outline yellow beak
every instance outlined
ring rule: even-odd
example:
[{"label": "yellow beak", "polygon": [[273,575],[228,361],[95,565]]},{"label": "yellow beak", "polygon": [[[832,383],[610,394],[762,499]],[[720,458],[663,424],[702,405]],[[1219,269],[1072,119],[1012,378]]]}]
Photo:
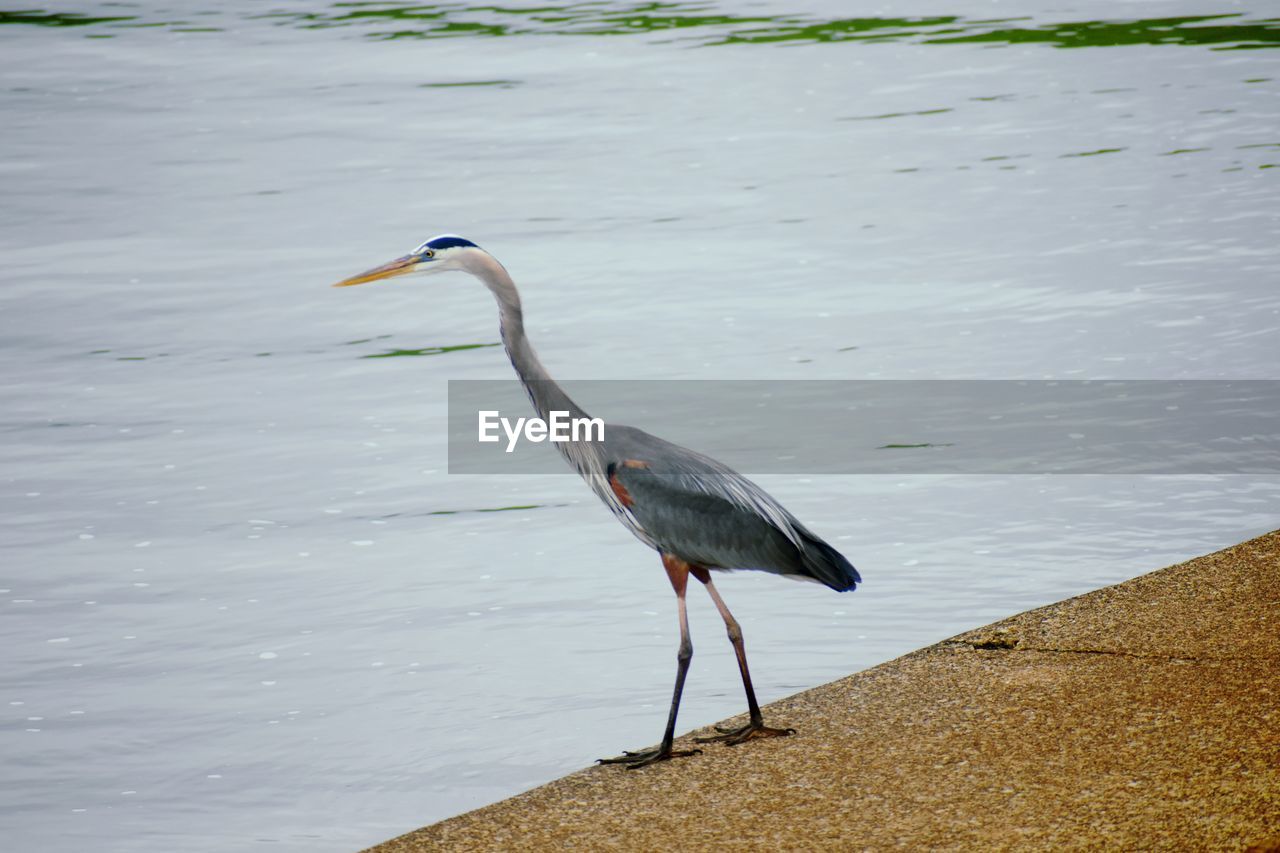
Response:
[{"label": "yellow beak", "polygon": [[341,287],[352,286],[388,278],[413,272],[419,259],[414,255],[406,255],[382,265],[336,283],[333,287]]}]

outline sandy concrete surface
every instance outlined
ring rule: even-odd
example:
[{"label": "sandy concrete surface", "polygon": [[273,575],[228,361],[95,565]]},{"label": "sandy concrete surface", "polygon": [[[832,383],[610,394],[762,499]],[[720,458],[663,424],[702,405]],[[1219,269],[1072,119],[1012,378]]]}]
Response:
[{"label": "sandy concrete surface", "polygon": [[380,853],[433,850],[584,850],[1083,849],[1246,850],[1280,852],[1280,530],[1231,548],[995,623],[766,707],[766,722],[797,728],[797,735],[731,747],[705,745],[703,754],[631,771],[615,766],[590,767],[511,799],[417,830],[371,849]]}]

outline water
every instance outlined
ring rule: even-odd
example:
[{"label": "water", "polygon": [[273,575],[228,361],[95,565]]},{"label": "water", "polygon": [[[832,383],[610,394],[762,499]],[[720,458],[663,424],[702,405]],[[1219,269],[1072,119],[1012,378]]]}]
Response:
[{"label": "water", "polygon": [[[3,517],[0,825],[11,850],[348,850],[535,785],[659,734],[674,668],[675,608],[659,566],[571,476],[445,476],[446,379],[507,377],[490,297],[463,277],[333,292],[326,285],[451,230],[491,248],[523,284],[530,330],[552,372],[564,378],[988,378],[1275,379],[1279,314],[1277,23],[1266,3],[912,4],[909,11],[816,2],[803,15],[774,3],[517,6],[237,3],[82,3],[0,14],[3,364]],[[852,596],[748,573],[720,583],[744,627],[762,701],[816,685],[997,617],[1123,579],[1276,527],[1280,482],[1273,476],[767,476],[760,481],[853,558],[868,582]],[[741,711],[740,685],[714,609],[693,597],[694,661],[682,729]]]}]

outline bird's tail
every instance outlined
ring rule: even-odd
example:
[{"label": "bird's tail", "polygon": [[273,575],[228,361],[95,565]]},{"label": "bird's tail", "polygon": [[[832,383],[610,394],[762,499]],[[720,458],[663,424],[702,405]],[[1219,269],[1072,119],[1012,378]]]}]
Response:
[{"label": "bird's tail", "polygon": [[802,535],[804,546],[802,550],[802,560],[804,567],[811,576],[838,592],[852,591],[863,580],[854,566],[841,554],[822,540],[805,531]]}]

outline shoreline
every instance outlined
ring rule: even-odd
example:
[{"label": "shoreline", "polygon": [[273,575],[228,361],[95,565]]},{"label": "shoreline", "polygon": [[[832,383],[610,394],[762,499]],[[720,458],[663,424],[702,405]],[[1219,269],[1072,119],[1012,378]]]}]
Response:
[{"label": "shoreline", "polygon": [[[594,765],[506,800],[436,823],[369,848],[372,853],[436,850],[583,849],[782,849],[1108,847],[1227,849],[1280,852],[1280,530],[1111,586],[1000,620],[767,706],[766,717],[799,733],[731,748],[705,744],[703,754],[638,770]],[[711,730],[707,726],[680,736],[676,745]]]}]

